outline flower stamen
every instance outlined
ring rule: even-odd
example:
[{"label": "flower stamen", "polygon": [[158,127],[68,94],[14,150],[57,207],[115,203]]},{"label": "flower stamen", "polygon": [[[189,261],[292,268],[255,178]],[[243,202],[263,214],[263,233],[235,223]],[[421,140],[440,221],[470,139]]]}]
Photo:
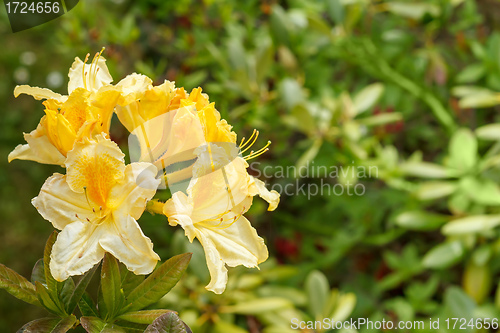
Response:
[{"label": "flower stamen", "polygon": [[266,145],[262,148],[257,151],[251,151],[250,154],[242,158],[246,159],[244,160],[249,160],[257,157],[263,154],[269,150],[269,148],[268,148],[271,143],[271,141],[268,141]]},{"label": "flower stamen", "polygon": [[91,53],[87,53],[86,57],[85,58],[84,63],[82,67],[82,75],[84,86],[85,89],[88,90],[86,84],[86,75],[87,73],[85,71],[85,65],[89,58],[90,54]]}]

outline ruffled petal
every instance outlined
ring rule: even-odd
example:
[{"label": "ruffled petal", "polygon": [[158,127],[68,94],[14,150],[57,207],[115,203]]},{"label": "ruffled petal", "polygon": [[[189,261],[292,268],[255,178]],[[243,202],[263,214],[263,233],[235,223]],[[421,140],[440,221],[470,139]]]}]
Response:
[{"label": "ruffled petal", "polygon": [[117,89],[121,91],[121,96],[119,100],[119,104],[123,106],[127,105],[131,103],[140,99],[144,95],[145,91],[151,88],[153,83],[151,79],[147,76],[140,74],[134,73],[127,76],[119,82],[116,86]]},{"label": "ruffled petal", "polygon": [[151,163],[133,163],[126,166],[124,180],[113,187],[110,194],[107,207],[116,212],[117,215],[130,215],[135,219],[139,219],[143,212],[147,203],[155,194],[160,180],[156,179],[157,171],[156,167]]},{"label": "ruffled petal", "polygon": [[102,238],[106,230],[100,225],[94,223],[83,221],[76,221],[67,225],[58,236],[56,241],[52,249],[50,265],[51,273],[57,281],[63,281],[70,276],[80,275],[86,272],[101,260],[104,255],[104,251],[99,244],[99,239]]},{"label": "ruffled petal", "polygon": [[231,152],[228,153],[225,147],[210,143],[209,146],[200,147],[197,149],[198,159],[193,167],[193,173],[194,177],[188,187],[187,192],[194,208],[193,220],[200,221],[210,218],[218,214],[223,214],[228,211],[233,209],[244,201],[249,197],[248,186],[250,180],[246,168],[247,164],[242,158]]},{"label": "ruffled petal", "polygon": [[[219,294],[224,291],[227,281],[227,271],[223,264],[233,267],[240,265],[247,267],[256,267],[268,258],[268,251],[263,239],[257,235],[256,231],[244,216],[237,216],[233,214],[227,214],[224,218],[230,220],[230,226],[226,225],[216,226],[216,221],[209,224],[201,223],[196,225],[197,233],[197,237],[204,248],[207,262],[211,277],[211,281],[205,288]],[[235,221],[232,220],[236,217]]]},{"label": "ruffled petal", "polygon": [[24,137],[28,144],[22,145],[18,145],[9,155],[7,160],[10,162],[15,159],[28,160],[36,161],[37,162],[47,164],[63,165],[66,158],[58,150],[49,140],[40,124],[37,128],[29,133],[25,133]]},{"label": "ruffled petal", "polygon": [[250,191],[251,195],[259,195],[263,199],[269,203],[268,211],[272,211],[276,209],[279,203],[280,199],[280,194],[274,190],[270,191],[266,188],[265,183],[258,179],[251,176],[251,182]]},{"label": "ruffled petal", "polygon": [[61,230],[74,221],[79,220],[93,219],[95,215],[90,208],[84,194],[80,193],[76,193],[71,190],[66,181],[66,176],[56,173],[45,181],[38,196],[32,199],[32,204],[45,219],[52,223],[55,228]]},{"label": "ruffled petal", "polygon": [[84,88],[90,91],[96,91],[103,86],[110,84],[113,80],[105,63],[106,59],[103,57],[99,57],[97,64],[93,63],[91,68],[91,64],[84,64],[77,56],[68,73],[69,80],[68,87],[68,94],[70,94],[77,88]]},{"label": "ruffled petal", "polygon": [[19,85],[21,86],[16,86],[14,90],[14,95],[16,98],[21,94],[25,94],[29,95],[33,97],[37,100],[48,99],[54,99],[60,101],[64,101],[66,97],[63,96],[57,93],[55,93],[49,89],[36,87],[32,87],[28,85]]},{"label": "ruffled petal", "polygon": [[125,166],[124,161],[124,155],[116,144],[101,134],[96,136],[95,141],[89,141],[79,142],[75,144],[73,149],[68,153],[65,165],[67,169],[67,181],[71,189],[76,192],[83,193],[86,187],[90,198],[96,203],[103,204],[110,190],[118,181],[123,179]]},{"label": "ruffled petal", "polygon": [[121,217],[115,217],[113,222],[109,221],[102,226],[107,230],[100,239],[99,243],[104,250],[110,253],[127,266],[128,270],[136,274],[148,274],[152,272],[155,267],[157,262],[160,258],[153,250],[153,244],[149,238],[144,235],[135,219],[129,215]]}]

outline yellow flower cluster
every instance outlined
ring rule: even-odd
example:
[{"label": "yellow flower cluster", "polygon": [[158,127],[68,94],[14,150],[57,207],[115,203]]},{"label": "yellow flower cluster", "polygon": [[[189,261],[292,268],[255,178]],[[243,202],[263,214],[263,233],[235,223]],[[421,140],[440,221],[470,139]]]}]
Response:
[{"label": "yellow flower cluster", "polygon": [[[166,216],[171,226],[181,225],[191,243],[196,237],[204,248],[211,279],[207,289],[217,293],[223,293],[227,282],[227,266],[255,267],[269,256],[264,241],[243,215],[250,208],[254,196],[258,195],[269,202],[269,210],[275,210],[279,201],[279,193],[266,190],[264,183],[248,174],[246,160],[267,151],[267,146],[246,156],[241,155],[256,141],[258,131],[238,145],[232,128],[220,115],[201,88],[195,88],[189,93],[168,81],[156,87],[147,76],[133,73],[114,85],[103,57],[98,52],[90,64],[77,58],[69,71],[68,95],[63,96],[44,88],[17,86],[14,95],[27,94],[44,101],[45,113],[36,129],[24,136],[27,143],[16,147],[9,155],[9,161],[16,159],[32,160],[41,163],[61,165],[66,168],[66,175],[56,173],[47,179],[37,197],[31,201],[42,216],[60,230],[51,255],[50,267],[55,280],[62,281],[70,276],[83,274],[102,259],[105,252],[109,252],[136,274],[149,274],[160,258],[153,250],[153,242],[143,234],[137,221],[146,208]],[[135,154],[131,151],[132,163],[126,165],[122,151],[108,136],[113,113],[130,133],[129,146],[138,146]],[[167,202],[151,201],[161,186],[170,188],[172,196]]]}]

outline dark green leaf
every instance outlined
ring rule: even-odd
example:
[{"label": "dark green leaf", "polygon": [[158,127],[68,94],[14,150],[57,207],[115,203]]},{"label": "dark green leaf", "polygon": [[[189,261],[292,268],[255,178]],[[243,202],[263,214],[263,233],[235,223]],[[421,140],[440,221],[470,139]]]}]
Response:
[{"label": "dark green leaf", "polygon": [[120,269],[120,274],[122,282],[121,283],[121,289],[122,289],[125,296],[128,296],[133,289],[134,289],[144,281],[145,277],[145,275],[137,275],[127,269],[125,265],[121,263],[119,263]]},{"label": "dark green leaf", "polygon": [[108,310],[108,317],[113,318],[115,314],[117,314],[123,305],[124,299],[123,291],[121,291],[121,282],[120,272],[117,260],[110,253],[106,253],[103,260],[101,271],[101,289],[103,297],[103,300]]},{"label": "dark green leaf", "polygon": [[79,308],[83,316],[90,317],[99,317],[99,313],[95,304],[90,296],[87,292],[84,292],[78,303]]},{"label": "dark green leaf", "polygon": [[126,311],[134,311],[142,309],[156,302],[172,289],[179,280],[186,269],[192,255],[191,253],[186,253],[172,257],[155,270],[148,278],[131,292],[126,301],[127,306],[123,310],[122,314]]},{"label": "dark green leaf", "polygon": [[129,312],[121,315],[117,318],[127,321],[140,324],[150,324],[156,319],[160,316],[168,313],[173,311],[164,309],[159,309],[157,310],[148,310]]},{"label": "dark green leaf", "polygon": [[115,324],[105,322],[99,318],[95,317],[81,317],[80,320],[82,327],[89,333],[125,333],[126,331],[121,327]]},{"label": "dark green leaf", "polygon": [[68,302],[63,303],[66,304],[66,309],[68,313],[72,313],[76,307],[76,306],[80,300],[93,276],[98,266],[99,265],[97,265],[93,267],[93,268],[83,275],[76,285],[68,301]]},{"label": "dark green leaf", "polygon": [[50,271],[50,257],[53,245],[55,243],[58,234],[57,231],[54,231],[47,240],[46,245],[44,251],[44,255],[43,262],[44,260],[45,278],[47,288],[50,294],[57,297],[62,289],[62,284],[54,279]]},{"label": "dark green leaf", "polygon": [[28,280],[11,269],[0,263],[0,288],[5,289],[9,293],[15,297],[19,299],[28,303],[36,305],[40,305],[36,295],[35,286],[31,283]]},{"label": "dark green leaf", "polygon": [[17,333],[64,333],[71,329],[74,325],[77,320],[75,316],[71,315],[62,319],[60,318],[43,318],[32,321],[23,326]]},{"label": "dark green leaf", "polygon": [[36,282],[35,285],[36,289],[36,293],[41,304],[49,311],[57,315],[62,316],[66,315],[65,310],[60,307],[60,303],[56,300],[54,300],[48,291],[45,286],[43,286],[40,282]]},{"label": "dark green leaf", "polygon": [[32,272],[31,278],[31,282],[34,283],[38,281],[44,285],[46,285],[45,274],[43,259],[39,259],[34,266]]},{"label": "dark green leaf", "polygon": [[102,290],[102,286],[100,285],[98,289],[97,306],[98,309],[100,314],[101,314],[101,318],[105,318],[108,317],[109,311],[104,300]]},{"label": "dark green leaf", "polygon": [[180,319],[173,311],[169,313],[161,316],[156,319],[143,333],[187,333],[184,323]]},{"label": "dark green leaf", "polygon": [[[66,304],[68,304],[73,294],[75,289],[75,285],[74,280],[70,277],[63,282],[63,285],[59,296],[60,296],[61,303],[64,307],[66,311]],[[72,312],[67,312],[68,314]]]}]

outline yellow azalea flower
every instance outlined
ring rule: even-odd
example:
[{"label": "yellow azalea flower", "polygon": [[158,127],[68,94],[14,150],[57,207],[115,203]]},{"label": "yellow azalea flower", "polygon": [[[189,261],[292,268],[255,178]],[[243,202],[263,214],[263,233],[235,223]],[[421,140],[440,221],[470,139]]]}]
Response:
[{"label": "yellow azalea flower", "polygon": [[[188,162],[195,159],[194,149],[210,142],[227,142],[234,147],[236,140],[236,134],[231,131],[231,127],[225,120],[221,120],[220,114],[214,107],[214,103],[209,103],[207,95],[201,93],[201,88],[193,89],[189,95],[182,88],[175,88],[173,83],[166,81],[161,86],[153,86],[151,80],[143,75],[133,74],[128,76],[117,84],[117,88],[122,94],[116,110],[119,119],[132,134],[129,138],[129,147],[131,147],[131,160],[136,161],[142,161],[154,163],[163,174],[161,188],[165,188],[167,182],[170,187],[181,181],[189,180],[192,174],[192,163]],[[188,164],[184,167],[178,168],[182,164]]]},{"label": "yellow azalea flower", "polygon": [[53,224],[55,228],[61,230],[53,247],[50,264],[51,272],[56,280],[62,281],[70,276],[83,274],[101,260],[107,251],[127,266],[128,269],[136,274],[147,274],[151,272],[160,258],[153,250],[153,243],[142,232],[136,220],[141,216],[147,203],[155,194],[158,182],[155,178],[156,168],[148,163],[134,163],[124,166],[124,155],[115,143],[101,135],[97,135],[95,141],[78,142],[68,154],[66,162],[67,175],[55,174],[46,180],[38,196],[31,201],[42,216]]},{"label": "yellow azalea flower", "polygon": [[185,106],[194,105],[196,108],[197,114],[202,124],[205,136],[207,142],[227,142],[236,143],[236,134],[230,130],[233,128],[228,124],[226,120],[221,119],[220,113],[215,108],[215,103],[210,103],[207,95],[202,93],[202,88],[196,88],[191,91],[188,98],[180,100],[180,106]]},{"label": "yellow azalea flower", "polygon": [[135,130],[146,122],[155,118],[161,116],[170,111],[189,106],[195,106],[194,112],[198,115],[205,134],[205,138],[207,142],[236,142],[236,134],[231,131],[231,127],[226,121],[221,119],[220,113],[214,108],[214,103],[210,103],[207,95],[202,93],[201,88],[196,88],[188,95],[183,88],[175,88],[174,83],[166,80],[164,83],[158,86],[153,86],[151,80],[146,76],[134,73],[121,80],[116,86],[122,95],[116,109],[116,112],[121,123],[131,132]]},{"label": "yellow azalea flower", "polygon": [[[104,49],[101,52],[96,54],[91,64],[86,64],[89,56],[88,53],[84,62],[80,58],[76,57],[68,73],[69,80],[68,85],[68,96],[77,88],[83,88],[93,93],[102,87],[110,84],[113,80],[105,63],[106,59],[101,56]],[[14,93],[15,97],[17,97],[21,94],[29,94],[37,100],[48,99],[52,99],[63,103],[67,98],[67,97],[45,88],[33,87],[26,85],[16,86]]]},{"label": "yellow azalea flower", "polygon": [[33,160],[42,163],[63,165],[67,154],[73,147],[75,141],[103,132],[108,133],[112,114],[120,93],[112,87],[107,85],[112,80],[108,72],[103,58],[95,57],[93,64],[85,64],[77,57],[69,73],[70,81],[68,86],[69,96],[62,96],[45,89],[22,86],[16,87],[15,94],[26,93],[32,95],[37,99],[48,98],[44,103],[46,115],[42,118],[38,127],[29,134],[24,134],[27,144],[17,146],[9,155],[9,162],[15,159]]},{"label": "yellow azalea flower", "polygon": [[147,121],[168,112],[170,105],[175,94],[175,88],[174,83],[166,80],[164,83],[158,86],[153,86],[151,81],[148,77],[134,73],[128,76],[117,84],[115,87],[123,93],[118,103],[116,110],[117,115],[120,121],[127,129],[130,132]]},{"label": "yellow azalea flower", "polygon": [[197,237],[204,249],[211,280],[206,288],[218,294],[223,292],[227,283],[227,270],[226,265],[231,267],[242,265],[249,267],[255,267],[267,259],[268,251],[264,241],[243,215],[252,204],[253,196],[257,194],[270,202],[270,209],[275,209],[279,201],[279,194],[274,191],[269,192],[261,182],[248,175],[246,169],[248,165],[242,157],[232,158],[234,152],[229,154],[226,147],[221,147],[216,144],[198,147],[197,152],[198,158],[193,168],[193,177],[187,190],[187,195],[181,191],[175,192],[163,207],[163,212],[168,218],[169,224],[173,226],[180,225],[191,242]]}]

